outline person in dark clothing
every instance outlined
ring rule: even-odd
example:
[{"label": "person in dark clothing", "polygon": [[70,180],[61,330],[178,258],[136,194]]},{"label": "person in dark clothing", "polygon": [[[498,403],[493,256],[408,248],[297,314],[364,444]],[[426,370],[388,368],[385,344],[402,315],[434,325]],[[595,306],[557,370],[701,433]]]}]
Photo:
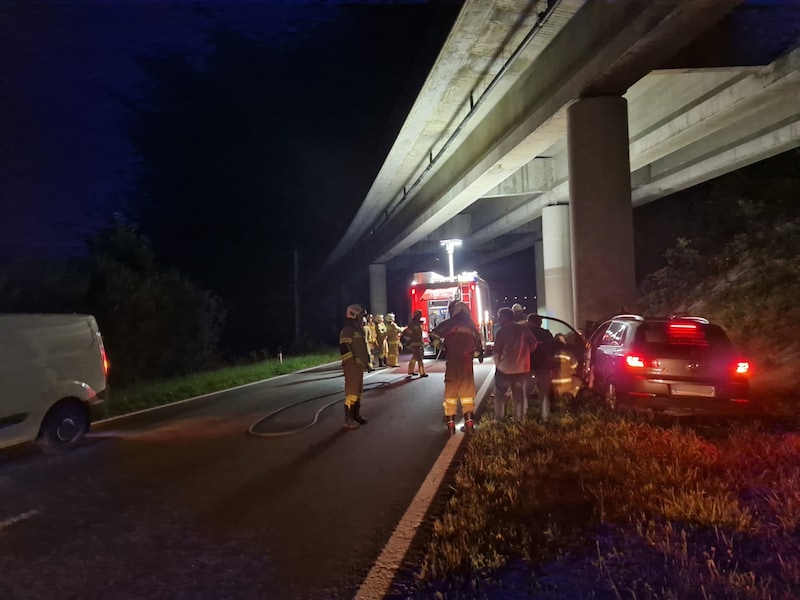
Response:
[{"label": "person in dark clothing", "polygon": [[494,352],[494,358],[496,367],[495,382],[495,420],[500,421],[504,419],[505,411],[504,392],[510,387],[512,391],[513,415],[515,420],[522,421],[525,415],[524,405],[525,391],[525,382],[529,375],[530,370],[529,361],[537,345],[537,341],[528,327],[513,320],[513,310],[504,307],[498,310],[498,321],[501,325],[495,339]]},{"label": "person in dark clothing", "polygon": [[546,329],[542,327],[542,317],[536,314],[530,314],[527,318],[527,324],[538,343],[530,356],[530,373],[529,382],[531,386],[531,391],[525,395],[529,398],[535,388],[540,403],[541,413],[541,420],[548,421],[550,414],[550,387],[553,366],[554,340],[553,335]]},{"label": "person in dark clothing", "polygon": [[411,356],[408,366],[408,375],[412,377],[415,373],[415,365],[418,365],[420,377],[427,377],[425,370],[423,352],[423,338],[422,315],[421,310],[415,310],[405,332],[411,352]]}]

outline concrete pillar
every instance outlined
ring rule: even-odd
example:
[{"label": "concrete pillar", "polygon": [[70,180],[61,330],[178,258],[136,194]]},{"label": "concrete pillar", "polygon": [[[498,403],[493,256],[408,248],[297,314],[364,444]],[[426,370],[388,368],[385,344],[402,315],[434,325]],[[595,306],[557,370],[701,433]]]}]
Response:
[{"label": "concrete pillar", "polygon": [[369,267],[369,279],[370,305],[367,310],[375,315],[381,314],[385,315],[388,309],[387,298],[387,287],[386,268],[385,264],[371,264]]},{"label": "concrete pillar", "polygon": [[535,309],[538,314],[546,314],[547,300],[547,292],[545,282],[545,268],[544,263],[543,240],[537,240],[534,244],[535,270],[536,302]]},{"label": "concrete pillar", "polygon": [[542,211],[542,220],[544,279],[546,305],[544,314],[558,318],[574,325],[574,315],[572,284],[572,275],[570,245],[570,225],[569,206],[565,204],[544,207]]},{"label": "concrete pillar", "polygon": [[624,310],[634,310],[636,295],[634,265],[633,221],[631,195],[627,102],[623,97],[610,96],[581,99],[568,107],[567,126],[572,264],[575,323],[577,327],[586,327],[588,322],[600,321]]}]

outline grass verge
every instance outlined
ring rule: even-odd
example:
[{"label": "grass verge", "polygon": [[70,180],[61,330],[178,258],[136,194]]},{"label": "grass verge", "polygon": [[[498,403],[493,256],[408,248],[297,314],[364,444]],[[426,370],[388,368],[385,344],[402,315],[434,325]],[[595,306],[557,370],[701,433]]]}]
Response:
[{"label": "grass verge", "polygon": [[487,419],[471,439],[444,513],[435,523],[427,554],[409,587],[400,587],[391,598],[594,599],[735,599],[784,600],[800,598],[800,436],[753,420],[691,421],[650,415],[609,413],[585,401],[562,407],[555,419],[545,426],[532,422],[499,424]]},{"label": "grass verge", "polygon": [[106,416],[115,416],[163,405],[209,393],[226,389],[313,367],[341,359],[338,351],[291,357],[283,357],[282,361],[271,359],[252,364],[227,367],[188,375],[168,380],[145,382],[112,390],[110,405]]}]

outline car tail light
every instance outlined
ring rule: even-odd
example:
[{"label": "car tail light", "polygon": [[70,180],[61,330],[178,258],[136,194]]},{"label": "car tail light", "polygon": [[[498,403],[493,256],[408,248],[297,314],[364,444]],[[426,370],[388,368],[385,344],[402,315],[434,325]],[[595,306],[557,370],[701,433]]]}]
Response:
[{"label": "car tail light", "polygon": [[734,362],[733,367],[734,373],[738,375],[748,375],[750,372],[750,365],[748,361],[741,360]]},{"label": "car tail light", "polygon": [[629,354],[625,356],[625,364],[629,367],[637,369],[645,368],[646,364],[646,360],[642,356],[634,354]]}]

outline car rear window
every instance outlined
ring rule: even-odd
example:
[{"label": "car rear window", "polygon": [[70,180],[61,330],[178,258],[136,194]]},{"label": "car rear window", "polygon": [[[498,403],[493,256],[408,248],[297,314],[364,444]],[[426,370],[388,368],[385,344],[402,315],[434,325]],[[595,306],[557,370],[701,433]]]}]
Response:
[{"label": "car rear window", "polygon": [[655,351],[680,348],[696,348],[731,349],[731,343],[724,331],[718,325],[690,322],[671,322],[643,323],[639,329],[637,341],[641,342],[650,349]]}]

